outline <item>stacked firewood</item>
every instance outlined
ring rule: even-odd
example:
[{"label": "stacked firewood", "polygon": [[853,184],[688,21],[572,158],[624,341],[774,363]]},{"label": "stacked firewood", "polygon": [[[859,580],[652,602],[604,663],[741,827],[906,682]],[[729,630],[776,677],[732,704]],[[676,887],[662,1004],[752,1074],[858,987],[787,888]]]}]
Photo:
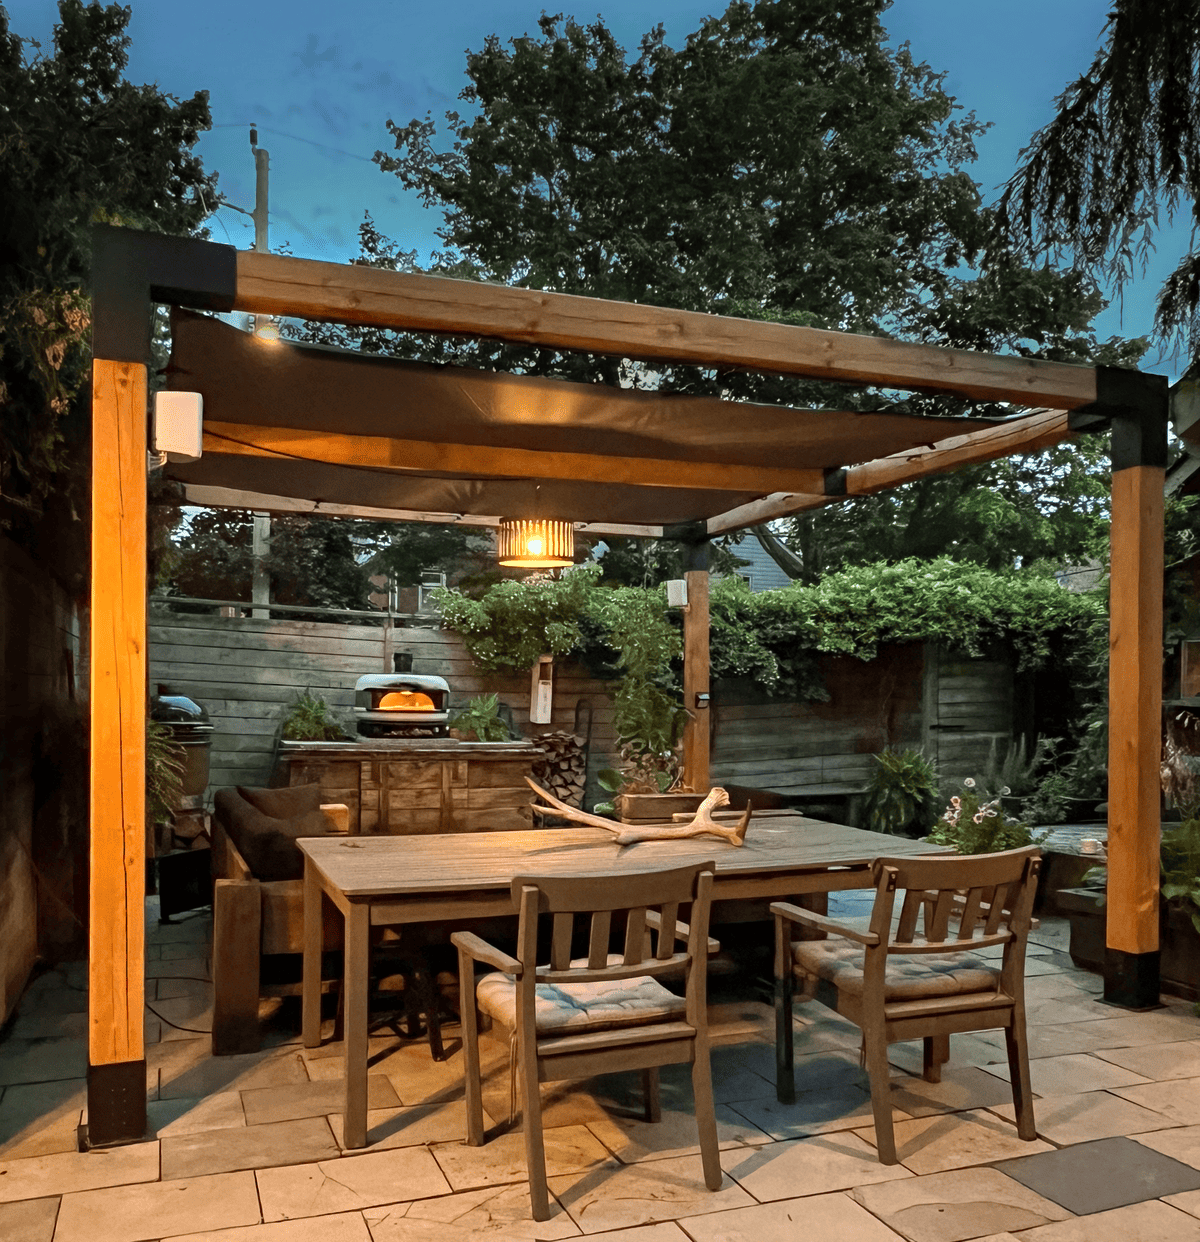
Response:
[{"label": "stacked firewood", "polygon": [[537,739],[545,757],[534,765],[539,783],[552,792],[561,801],[575,807],[582,807],[586,785],[586,738],[566,731],[545,733]]}]

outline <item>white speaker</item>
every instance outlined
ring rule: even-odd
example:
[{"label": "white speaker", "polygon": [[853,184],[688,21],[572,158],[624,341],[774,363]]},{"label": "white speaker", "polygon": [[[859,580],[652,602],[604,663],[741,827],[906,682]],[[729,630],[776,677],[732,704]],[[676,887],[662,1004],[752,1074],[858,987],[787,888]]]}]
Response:
[{"label": "white speaker", "polygon": [[168,462],[183,462],[198,460],[202,455],[202,428],[203,402],[201,394],[193,392],[161,391],[155,394],[153,429],[153,450],[165,454]]}]

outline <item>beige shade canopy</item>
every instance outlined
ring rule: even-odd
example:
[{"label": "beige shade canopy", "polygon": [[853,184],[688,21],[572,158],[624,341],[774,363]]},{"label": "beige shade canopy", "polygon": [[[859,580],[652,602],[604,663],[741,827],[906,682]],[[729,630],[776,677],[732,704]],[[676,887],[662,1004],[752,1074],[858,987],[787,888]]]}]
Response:
[{"label": "beige shade canopy", "polygon": [[285,342],[266,342],[212,317],[174,310],[168,388],[202,393],[204,401],[204,456],[197,462],[169,465],[167,476],[192,485],[374,508],[480,515],[543,516],[577,521],[664,525],[702,520],[774,492],[825,494],[825,473],[996,425],[996,420],[798,409],[408,362]]}]

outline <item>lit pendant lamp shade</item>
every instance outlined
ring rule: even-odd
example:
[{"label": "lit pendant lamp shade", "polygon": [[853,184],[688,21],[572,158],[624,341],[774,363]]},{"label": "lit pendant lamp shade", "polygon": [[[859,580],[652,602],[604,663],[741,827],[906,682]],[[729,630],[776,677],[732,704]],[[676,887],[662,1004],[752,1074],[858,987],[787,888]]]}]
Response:
[{"label": "lit pendant lamp shade", "polygon": [[498,538],[498,563],[505,566],[541,569],[570,566],[574,559],[574,533],[572,524],[566,521],[505,519],[501,521]]}]

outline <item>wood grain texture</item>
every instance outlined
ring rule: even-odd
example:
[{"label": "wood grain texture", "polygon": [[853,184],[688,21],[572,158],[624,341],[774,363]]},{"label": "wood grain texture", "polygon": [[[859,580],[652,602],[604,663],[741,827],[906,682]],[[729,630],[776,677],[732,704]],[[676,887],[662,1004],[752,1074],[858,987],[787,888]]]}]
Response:
[{"label": "wood grain texture", "polygon": [[94,1065],[141,1060],[143,1055],[145,837],[146,619],[146,519],[147,375],[144,365],[96,359],[93,364],[91,628],[91,762],[90,795],[91,837],[89,993],[89,1062]]},{"label": "wood grain texture", "polygon": [[686,577],[688,605],[684,615],[684,663],[683,682],[684,704],[690,715],[683,737],[684,783],[693,791],[706,793],[710,787],[710,710],[709,706],[697,707],[697,696],[710,693],[710,637],[709,574],[707,570],[687,572]]},{"label": "wood grain texture", "polygon": [[1112,483],[1109,702],[1108,893],[1107,946],[1133,955],[1159,949],[1159,902],[1160,786],[1162,690],[1163,468],[1140,466],[1114,471]]},{"label": "wood grain texture", "polygon": [[903,452],[845,469],[845,495],[824,495],[824,488],[810,494],[800,490],[775,493],[707,519],[707,527],[710,537],[829,504],[848,497],[867,495],[970,464],[993,460],[1019,453],[1033,453],[1075,436],[1069,427],[1067,409],[1042,410],[1000,426],[938,441],[927,447]]},{"label": "wood grain texture", "polygon": [[349,266],[244,251],[237,254],[237,310],[480,337],[629,357],[748,368],[765,372],[958,393],[975,398],[1070,409],[1096,400],[1095,372],[1090,368],[936,348],[891,340],[475,282]]}]

